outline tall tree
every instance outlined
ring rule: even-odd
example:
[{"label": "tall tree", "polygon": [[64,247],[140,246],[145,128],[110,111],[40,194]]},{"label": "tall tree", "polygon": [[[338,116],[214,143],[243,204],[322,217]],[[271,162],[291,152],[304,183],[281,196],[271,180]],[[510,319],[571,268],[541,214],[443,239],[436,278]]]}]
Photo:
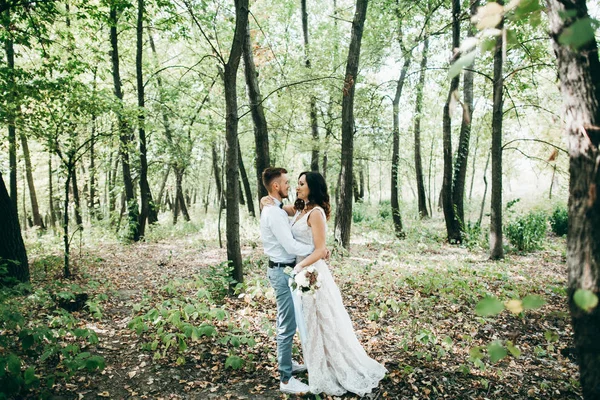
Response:
[{"label": "tall tree", "polygon": [[8,136],[9,160],[9,179],[10,197],[13,203],[14,210],[18,210],[17,189],[17,169],[16,146],[16,93],[15,70],[14,47],[14,43],[12,35],[13,29],[11,29],[11,17],[10,8],[6,0],[2,0],[0,4],[6,9],[1,15],[3,27],[6,33],[6,38],[4,44],[7,66],[7,81],[8,85],[7,96],[7,114]]},{"label": "tall tree", "polygon": [[[597,334],[600,330],[600,307],[596,306],[590,310],[583,310],[573,301],[578,289],[592,292],[596,297],[600,296],[600,204],[600,175],[599,171],[600,149],[600,75],[600,65],[598,47],[591,27],[585,0],[548,0],[550,29],[554,50],[558,60],[558,72],[565,113],[566,131],[568,138],[570,163],[569,206],[568,218],[569,224],[567,239],[568,295],[574,333],[574,342],[577,350],[581,384],[584,399],[600,399],[600,351],[597,343]],[[573,43],[574,39],[580,41],[579,46]]]},{"label": "tall tree", "polygon": [[138,127],[140,159],[140,177],[139,181],[141,206],[138,223],[139,236],[143,237],[145,233],[146,221],[152,223],[157,221],[156,211],[153,206],[152,196],[148,180],[147,144],[145,128],[145,100],[143,70],[143,28],[145,8],[144,0],[138,0],[137,4],[138,8],[136,34],[136,74],[138,105]]},{"label": "tall tree", "polygon": [[238,157],[239,153],[237,99],[237,72],[243,51],[243,47],[248,21],[248,0],[235,0],[236,16],[236,26],[228,60],[224,65],[224,79],[226,110],[226,141],[227,145],[226,154],[226,201],[228,206],[226,212],[226,218],[227,258],[233,267],[232,278],[239,283],[243,283],[243,267],[240,249],[239,227],[239,207],[237,206],[239,194],[239,162]]},{"label": "tall tree", "polygon": [[398,185],[399,165],[400,156],[399,155],[400,132],[399,123],[399,104],[408,69],[410,65],[412,57],[412,51],[406,49],[403,40],[402,28],[400,25],[399,39],[400,45],[404,59],[403,65],[397,82],[396,89],[393,101],[393,139],[392,158],[391,181],[391,203],[392,215],[395,233],[398,238],[405,238],[405,233],[403,227],[398,195],[399,189]]},{"label": "tall tree", "polygon": [[417,85],[415,106],[414,129],[414,153],[417,188],[418,207],[419,217],[422,218],[429,218],[429,213],[427,207],[427,201],[425,191],[424,179],[421,154],[421,116],[423,104],[423,93],[424,89],[427,64],[427,59],[429,47],[429,37],[425,36],[423,45],[421,65],[419,80]]},{"label": "tall tree", "polygon": [[120,74],[118,36],[117,30],[119,15],[123,6],[118,0],[111,0],[110,5],[109,18],[113,83],[114,85],[114,93],[119,103],[117,115],[120,141],[120,155],[125,193],[125,198],[128,215],[128,224],[127,237],[131,240],[138,241],[140,236],[138,220],[139,212],[131,173],[129,151],[131,144],[131,129],[124,114],[123,93]]},{"label": "tall tree", "polygon": [[[243,160],[241,150],[238,146],[239,171],[241,175],[241,181],[243,184],[245,195],[247,199],[247,206],[249,214],[253,217],[256,217],[254,205],[252,198],[252,195],[249,181]],[[240,194],[240,199],[244,199],[243,198]]]},{"label": "tall tree", "polygon": [[[310,111],[309,111],[312,139],[311,166],[311,171],[319,171],[319,136],[317,116],[316,98],[313,92],[310,96]],[[307,0],[301,0],[301,11],[302,27],[304,42],[304,46],[305,66],[307,69],[311,68],[309,39],[308,24],[308,19]]]},{"label": "tall tree", "polygon": [[36,190],[33,177],[33,170],[31,161],[31,157],[29,147],[26,135],[22,132],[19,132],[24,161],[25,161],[25,167],[26,177],[31,205],[33,221],[33,225],[38,227],[43,230],[45,229],[45,225],[40,214],[39,209]]},{"label": "tall tree", "polygon": [[[491,162],[492,166],[491,177],[491,206],[490,229],[490,238],[489,242],[491,259],[499,259],[504,258],[502,220],[502,135],[503,113],[503,88],[504,84],[503,73],[503,35],[499,35],[496,40],[496,45],[494,53],[493,82],[492,138],[491,153]],[[504,27],[503,17],[496,28],[502,31]],[[503,0],[498,0],[497,3],[503,6]]]},{"label": "tall tree", "polygon": [[[459,76],[458,74],[451,79],[448,95],[443,110],[443,166],[442,203],[448,240],[451,243],[460,243],[462,240],[460,225],[456,217],[452,200],[453,198],[452,175],[453,170],[452,165],[453,161],[452,152],[452,122],[450,113],[451,104],[454,103],[457,96],[459,84]],[[453,64],[458,58],[459,54],[458,50],[460,45],[460,0],[452,0],[452,48],[454,55],[452,62]]]},{"label": "tall tree", "polygon": [[[474,74],[472,70],[474,63],[473,63],[464,71],[463,86],[463,109],[460,133],[454,167],[452,185],[452,198],[453,210],[455,210],[455,218],[459,225],[461,233],[461,238],[465,228],[464,205],[466,174],[468,165],[469,149],[474,102],[473,98]],[[472,0],[470,7],[470,11],[471,17],[475,16],[479,7],[480,0]],[[476,29],[471,25],[468,30],[467,37],[474,37]]]},{"label": "tall tree", "polygon": [[30,277],[28,261],[26,251],[22,237],[16,208],[13,206],[12,201],[7,191],[1,172],[0,173],[0,266],[6,265],[8,276],[16,279],[22,282],[28,282]]},{"label": "tall tree", "polygon": [[[262,182],[262,173],[270,164],[268,129],[267,123],[262,103],[263,101],[258,82],[258,74],[255,64],[252,49],[249,22],[246,28],[243,50],[244,69],[251,114],[254,125],[255,149],[256,158],[255,163],[255,170],[257,182],[257,195],[259,200],[268,194]],[[252,202],[251,198],[249,198],[248,202]]]},{"label": "tall tree", "polygon": [[357,0],[355,13],[352,28],[351,38],[346,66],[342,100],[342,133],[341,156],[341,168],[339,178],[340,186],[339,190],[340,196],[335,219],[335,241],[347,250],[349,248],[352,217],[353,177],[353,161],[355,124],[354,119],[354,102],[355,84],[357,79],[361,45],[368,4],[368,0]]}]

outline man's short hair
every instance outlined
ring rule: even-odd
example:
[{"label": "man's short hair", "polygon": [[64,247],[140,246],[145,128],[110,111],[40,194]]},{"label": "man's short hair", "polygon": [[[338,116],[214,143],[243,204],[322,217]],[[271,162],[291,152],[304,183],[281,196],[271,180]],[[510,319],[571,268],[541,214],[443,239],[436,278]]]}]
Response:
[{"label": "man's short hair", "polygon": [[283,174],[287,174],[287,170],[283,168],[274,168],[268,167],[263,171],[262,176],[262,180],[264,187],[268,190],[266,191],[270,191],[270,187],[273,181],[278,178]]}]

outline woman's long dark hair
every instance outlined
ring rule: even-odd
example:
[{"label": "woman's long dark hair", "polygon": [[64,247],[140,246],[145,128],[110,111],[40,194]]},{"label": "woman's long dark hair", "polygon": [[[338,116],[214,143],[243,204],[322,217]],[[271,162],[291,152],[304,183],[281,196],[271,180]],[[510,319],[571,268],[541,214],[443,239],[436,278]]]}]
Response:
[{"label": "woman's long dark hair", "polygon": [[[311,209],[319,205],[325,211],[326,219],[329,219],[331,207],[330,206],[330,201],[325,180],[323,176],[318,172],[304,171],[299,175],[298,179],[304,175],[309,189],[308,199],[309,203],[306,209]],[[294,208],[301,210],[304,208],[304,203],[300,206],[297,201]]]}]

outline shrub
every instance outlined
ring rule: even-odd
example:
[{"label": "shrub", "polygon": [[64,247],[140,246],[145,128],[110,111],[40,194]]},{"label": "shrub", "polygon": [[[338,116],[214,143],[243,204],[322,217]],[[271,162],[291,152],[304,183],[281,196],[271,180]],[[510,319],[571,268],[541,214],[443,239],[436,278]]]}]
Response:
[{"label": "shrub", "polygon": [[391,218],[392,215],[391,202],[386,200],[379,203],[379,215],[383,220],[387,220]]},{"label": "shrub", "polygon": [[555,209],[549,219],[550,224],[552,232],[559,236],[563,236],[567,234],[568,228],[568,209],[564,206],[559,206],[555,208]]},{"label": "shrub", "polygon": [[474,222],[468,221],[466,226],[464,228],[463,243],[468,249],[472,250],[479,247],[484,247],[487,236],[483,232],[481,226],[478,222]]},{"label": "shrub", "polygon": [[355,204],[352,211],[352,215],[353,223],[358,223],[364,221],[366,216],[365,210],[363,205],[361,204]]},{"label": "shrub", "polygon": [[531,251],[539,248],[542,241],[545,236],[547,227],[547,217],[545,213],[541,211],[535,211],[519,217],[508,223],[505,229],[509,242],[520,251]]}]

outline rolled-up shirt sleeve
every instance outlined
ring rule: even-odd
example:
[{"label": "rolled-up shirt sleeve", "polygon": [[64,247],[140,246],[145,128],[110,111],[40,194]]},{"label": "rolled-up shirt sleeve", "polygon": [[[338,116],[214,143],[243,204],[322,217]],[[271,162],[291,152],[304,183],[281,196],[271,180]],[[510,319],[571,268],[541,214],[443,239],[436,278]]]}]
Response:
[{"label": "rolled-up shirt sleeve", "polygon": [[271,215],[270,222],[270,226],[271,230],[285,251],[291,255],[300,256],[306,256],[310,254],[314,251],[314,247],[315,246],[301,243],[294,239],[290,229],[288,217],[282,212],[275,212]]}]

